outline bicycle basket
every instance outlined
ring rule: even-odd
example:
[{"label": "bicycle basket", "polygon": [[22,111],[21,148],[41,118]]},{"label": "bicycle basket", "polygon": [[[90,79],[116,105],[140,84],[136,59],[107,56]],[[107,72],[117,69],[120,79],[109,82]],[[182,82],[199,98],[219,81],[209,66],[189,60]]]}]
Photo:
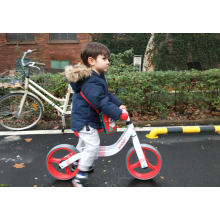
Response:
[{"label": "bicycle basket", "polygon": [[8,88],[9,87],[11,88],[22,87],[22,83],[24,79],[24,75],[22,74],[22,70],[8,70],[4,72],[5,73],[0,74],[0,87]]}]

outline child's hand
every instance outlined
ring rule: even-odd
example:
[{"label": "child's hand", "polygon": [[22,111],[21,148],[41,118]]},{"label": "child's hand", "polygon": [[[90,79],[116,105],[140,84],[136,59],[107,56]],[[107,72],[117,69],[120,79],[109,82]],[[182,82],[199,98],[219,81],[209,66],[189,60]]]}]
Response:
[{"label": "child's hand", "polygon": [[126,107],[127,106],[122,105],[118,108],[120,109],[124,109],[127,110]]},{"label": "child's hand", "polygon": [[128,112],[124,109],[122,109],[122,115],[124,113],[128,114]]}]

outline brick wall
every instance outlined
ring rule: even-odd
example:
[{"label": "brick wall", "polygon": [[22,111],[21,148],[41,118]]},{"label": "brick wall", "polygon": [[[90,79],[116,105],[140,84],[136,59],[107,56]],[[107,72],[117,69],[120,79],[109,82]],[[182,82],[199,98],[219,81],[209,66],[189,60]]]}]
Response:
[{"label": "brick wall", "polygon": [[[91,34],[84,33],[80,34],[77,34],[77,42],[67,43],[52,43],[50,40],[49,33],[34,33],[35,41],[36,42],[27,44],[19,43],[19,47],[23,53],[29,49],[34,49],[38,48],[39,52],[30,54],[32,55],[27,55],[27,57],[34,61],[35,58],[39,58],[39,62],[44,62],[46,65],[46,67],[51,67],[50,60],[53,59],[66,59],[70,60],[70,64],[76,64],[81,61],[80,56],[80,52],[83,47],[87,42],[91,42],[92,40]],[[12,44],[8,44],[7,37],[6,33],[0,33],[0,74],[3,72],[17,67],[17,59],[20,55],[16,47],[16,43]]]}]

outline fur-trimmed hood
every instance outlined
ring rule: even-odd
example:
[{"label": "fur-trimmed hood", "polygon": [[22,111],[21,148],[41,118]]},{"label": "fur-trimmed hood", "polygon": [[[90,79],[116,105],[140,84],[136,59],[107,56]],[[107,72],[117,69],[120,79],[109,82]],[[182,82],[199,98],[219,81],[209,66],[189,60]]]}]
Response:
[{"label": "fur-trimmed hood", "polygon": [[79,92],[81,90],[81,86],[82,86],[85,80],[86,79],[92,76],[92,70],[91,68],[87,68],[84,64],[78,63],[77,65],[73,66],[67,66],[66,65],[64,74],[66,78],[70,83],[74,92]]},{"label": "fur-trimmed hood", "polygon": [[87,78],[92,76],[92,70],[91,68],[87,68],[84,64],[78,63],[77,65],[73,66],[69,65],[71,66],[66,66],[65,69],[65,75],[68,81],[70,81],[70,83],[76,83],[76,82],[85,80]]}]

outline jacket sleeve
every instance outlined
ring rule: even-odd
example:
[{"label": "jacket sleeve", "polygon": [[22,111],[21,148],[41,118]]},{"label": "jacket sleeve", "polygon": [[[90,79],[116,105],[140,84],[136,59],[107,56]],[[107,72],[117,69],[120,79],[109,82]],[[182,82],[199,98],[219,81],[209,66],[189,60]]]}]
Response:
[{"label": "jacket sleeve", "polygon": [[120,106],[122,103],[122,101],[120,100],[112,94],[113,93],[108,92],[108,96],[111,102],[113,102],[116,106],[120,107]]},{"label": "jacket sleeve", "polygon": [[107,97],[104,93],[102,85],[98,82],[94,80],[91,83],[87,84],[87,86],[83,88],[83,90],[82,91],[88,101],[97,109],[101,112],[105,114],[114,120],[118,120],[121,114],[122,114],[122,110],[118,108],[119,107],[112,102],[111,102],[109,97]]}]

